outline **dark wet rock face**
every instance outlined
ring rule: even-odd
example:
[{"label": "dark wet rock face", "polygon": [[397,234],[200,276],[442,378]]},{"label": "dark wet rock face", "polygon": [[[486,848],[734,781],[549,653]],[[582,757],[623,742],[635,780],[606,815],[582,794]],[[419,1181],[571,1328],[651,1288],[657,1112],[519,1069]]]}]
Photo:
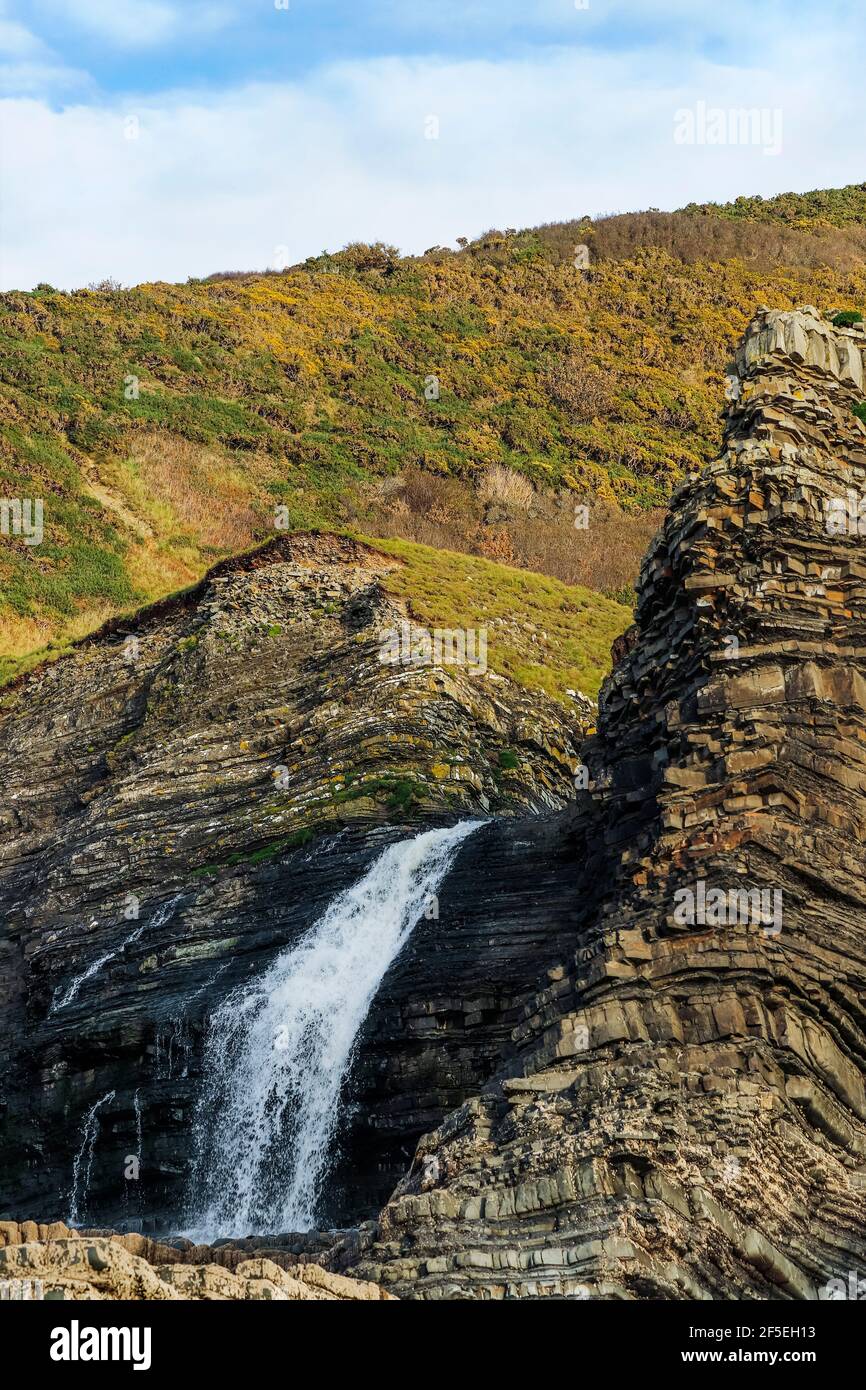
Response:
[{"label": "dark wet rock face", "polygon": [[559,816],[491,822],[464,843],[439,895],[439,918],[421,921],[382,985],[362,1036],[350,1084],[350,1112],[333,1181],[330,1215],[339,1226],[359,1216],[375,1216],[411,1163],[417,1139],[488,1079],[511,1051],[511,1033],[520,1021],[528,989],[548,984],[547,969],[573,938],[576,916],[568,888],[574,872],[574,839]]},{"label": "dark wet rock face", "polygon": [[[79,1218],[165,1230],[178,1220],[190,1163],[203,1027],[224,997],[297,939],[390,841],[428,825],[557,809],[571,796],[580,733],[557,706],[490,673],[477,677],[462,667],[392,666],[380,662],[381,635],[406,617],[379,585],[391,561],[347,540],[301,536],[219,569],[185,598],[150,610],[132,630],[115,623],[71,657],[43,669],[17,688],[0,716],[0,751],[4,772],[0,821],[0,1001],[4,1015],[0,1211],[15,1217],[65,1218],[70,1214],[77,1156]],[[349,1146],[374,1166],[354,1173],[340,1214],[371,1209],[387,1196],[419,1134],[489,1071],[504,1028],[497,1014],[530,970],[542,929],[500,930],[503,943],[483,973],[466,904],[457,947],[450,949],[445,913],[424,953],[411,946],[385,994],[381,1025],[372,1018],[357,1063],[367,1099]],[[465,1024],[468,1040],[439,1074],[417,1019],[437,1000],[447,1000],[448,1032]],[[415,1084],[412,1067],[426,1069],[423,1098],[401,1098],[401,1089]],[[495,1004],[475,1019],[479,972]],[[393,1044],[407,1013],[411,1066]],[[139,1179],[126,1178],[129,1155],[142,1159]],[[502,770],[505,747],[518,766]]]}]

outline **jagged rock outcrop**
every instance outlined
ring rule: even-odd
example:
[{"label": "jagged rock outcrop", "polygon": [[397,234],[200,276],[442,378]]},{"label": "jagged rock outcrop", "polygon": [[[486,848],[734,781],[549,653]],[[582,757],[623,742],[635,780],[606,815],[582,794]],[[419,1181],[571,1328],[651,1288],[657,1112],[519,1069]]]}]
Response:
[{"label": "jagged rock outcrop", "polygon": [[[385,979],[360,1041],[333,1214],[364,1216],[408,1166],[380,1216],[341,1236],[237,1241],[205,1257],[178,1245],[117,1247],[161,1272],[213,1265],[237,1275],[248,1260],[285,1269],[306,1256],[406,1298],[813,1299],[866,1264],[866,566],[858,503],[866,489],[866,429],[853,411],[863,398],[866,335],[807,310],[758,313],[737,356],[722,458],[680,488],[642,570],[635,627],[618,642],[595,733],[582,747],[588,788],[567,803],[577,747],[555,711],[502,683],[470,684],[432,671],[385,672],[375,664],[374,631],[398,616],[375,576],[384,559],[346,542],[300,539],[219,570],[184,602],[164,607],[140,625],[139,669],[127,670],[119,628],[27,681],[0,728],[14,773],[4,789],[0,873],[6,931],[0,963],[0,1000],[7,1012],[1,1210],[64,1215],[63,1186],[86,1171],[87,1219],[168,1229],[188,1164],[202,1020],[232,988],[294,939],[395,833],[489,809],[498,815],[464,843],[440,894],[438,919],[421,922]],[[522,749],[517,785],[497,779],[495,752],[505,744]],[[141,931],[120,916],[127,891],[156,908]],[[147,1186],[123,1185],[124,1156],[143,1149]],[[356,797],[346,777],[359,761],[380,797]],[[275,798],[274,766],[289,771],[288,802]]]},{"label": "jagged rock outcrop", "polygon": [[25,1223],[0,1222],[0,1298],[4,1301],[146,1300],[391,1301],[394,1297],[372,1284],[331,1273],[318,1264],[289,1259],[281,1249],[253,1253],[224,1246],[214,1247],[160,1244],[141,1236],[71,1231],[60,1222],[49,1226]]},{"label": "jagged rock outcrop", "polygon": [[[581,727],[552,702],[497,676],[459,666],[382,664],[382,636],[407,618],[380,581],[395,562],[354,541],[298,535],[221,566],[191,591],[141,614],[134,623],[113,622],[66,657],[20,682],[0,711],[0,1000],[5,1026],[0,1043],[0,1216],[85,1220],[164,1231],[181,1222],[204,1025],[226,994],[299,936],[389,841],[424,823],[445,824],[473,815],[519,816],[563,806],[571,796]],[[491,954],[464,919],[456,950],[427,935],[410,945],[368,1025],[357,1063],[363,1100],[343,1141],[348,1184],[337,1175],[335,1219],[375,1213],[404,1168],[418,1136],[492,1072],[517,1011],[514,997],[543,966],[532,962],[550,932],[547,915],[531,918]],[[446,1009],[449,1047],[433,1052],[428,1032]]]},{"label": "jagged rock outcrop", "polygon": [[[422,1141],[413,1166],[354,1259],[357,1270],[409,1298],[820,1298],[832,1280],[866,1269],[866,556],[856,517],[866,485],[866,429],[853,412],[864,396],[864,329],[836,329],[815,310],[758,313],[738,354],[723,456],[679,490],[642,570],[635,629],[617,646],[618,663],[602,692],[598,731],[583,751],[591,782],[573,816],[559,818],[573,870],[557,884],[577,919],[567,954],[552,959],[548,988],[529,996],[499,1073]],[[840,498],[850,524],[839,534]]]}]

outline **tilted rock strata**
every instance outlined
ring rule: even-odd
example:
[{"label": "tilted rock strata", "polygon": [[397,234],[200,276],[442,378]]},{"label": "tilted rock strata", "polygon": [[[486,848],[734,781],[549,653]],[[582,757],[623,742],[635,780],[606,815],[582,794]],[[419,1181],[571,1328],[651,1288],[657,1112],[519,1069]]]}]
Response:
[{"label": "tilted rock strata", "polygon": [[[563,806],[571,795],[581,730],[554,702],[490,673],[474,675],[463,666],[391,666],[379,661],[383,635],[407,619],[380,581],[396,562],[348,539],[299,535],[219,567],[195,589],[144,613],[133,624],[114,621],[69,656],[30,675],[0,712],[0,1004],[6,1025],[0,1044],[0,1216],[66,1218],[72,1210],[74,1161],[87,1141],[88,1117],[96,1106],[87,1198],[78,1195],[78,1219],[164,1230],[181,1224],[204,1023],[231,989],[260,970],[313,923],[333,896],[353,883],[388,842],[426,824],[446,824],[471,816],[515,816]],[[350,1145],[354,1186],[371,1215],[389,1193],[420,1133],[465,1097],[495,1066],[506,1029],[497,1019],[525,982],[539,931],[486,970],[483,990],[453,971],[443,984],[437,962],[410,952],[392,989],[380,1044],[374,1018],[357,1064],[388,1092],[380,1124],[374,1097],[358,1121],[362,1154]],[[418,1028],[404,1027],[406,1009],[422,1015],[430,999],[444,997],[472,1032],[460,1056],[437,1063]],[[415,1035],[417,1064],[405,1066],[387,1036],[394,1030]],[[143,1147],[140,1181],[127,1180],[127,1157]],[[427,1079],[420,1104],[415,1102],[419,1064]],[[460,948],[470,974],[480,953]],[[495,1000],[479,1022],[478,996]],[[507,747],[517,767],[500,766]]]},{"label": "tilted rock strata", "polygon": [[[376,1134],[388,1134],[385,1177],[422,1121],[430,1130],[379,1220],[324,1244],[318,1260],[410,1298],[815,1298],[866,1265],[866,932],[864,914],[866,570],[861,536],[827,531],[827,504],[866,487],[866,432],[857,419],[866,337],[809,311],[759,314],[740,349],[723,457],[679,491],[642,571],[636,627],[616,645],[617,666],[602,695],[598,733],[583,747],[592,785],[573,807],[555,809],[570,754],[563,737],[507,820],[486,826],[466,842],[441,893],[441,921],[422,923],[386,979],[367,1025],[354,1081],[367,1129],[346,1161],[344,1181],[374,1188]],[[202,788],[199,803],[214,798],[220,869],[152,942],[134,942],[65,1018],[46,1014],[52,987],[70,978],[62,953],[87,933],[47,940],[52,913],[71,928],[93,880],[94,908],[124,880],[86,851],[78,826],[103,812],[78,809],[79,783],[47,785],[52,755],[30,736],[23,707],[6,728],[23,737],[18,789],[25,791],[24,762],[43,764],[22,803],[48,807],[39,845],[31,822],[12,821],[5,877],[17,892],[0,978],[8,1009],[40,1068],[22,1065],[9,1084],[9,1153],[27,1157],[6,1179],[31,1211],[71,1162],[87,1107],[118,1083],[93,1161],[93,1193],[101,1219],[121,1220],[117,1173],[135,1130],[135,1089],[142,1087],[153,1205],[174,1209],[173,1175],[187,1162],[197,1043],[170,1029],[201,993],[209,1005],[298,932],[392,832],[375,803],[339,832],[322,809],[323,839],[263,863],[229,862],[259,846],[228,793]],[[149,884],[179,856],[207,868],[207,837],[166,789],[200,707],[204,731],[240,712],[241,724],[271,705],[272,674],[259,690],[248,659],[214,661],[204,637],[204,665],[180,692],[182,718],[174,724],[155,677],[160,737],[172,736],[145,809],[166,836],[163,856],[135,843],[131,861]],[[156,1261],[158,1268],[215,1264],[236,1275],[247,1259],[291,1266],[303,1244],[284,1237]],[[781,915],[743,918],[731,891],[781,893]],[[485,737],[468,691],[457,721],[465,741]],[[170,646],[195,635],[175,609],[160,615]],[[736,906],[729,922],[703,912],[714,889]],[[119,666],[93,707],[111,713]],[[321,661],[320,633],[309,632],[308,673]],[[74,679],[57,710],[61,730],[79,685]],[[56,826],[71,831],[71,849],[50,846]],[[467,794],[453,815],[484,807]],[[67,885],[79,898],[50,901]],[[167,871],[160,902],[178,881]],[[430,820],[448,818],[433,797]],[[350,662],[349,690],[364,677]],[[688,893],[699,917],[680,911]],[[221,630],[227,605],[214,597]]]},{"label": "tilted rock strata", "polygon": [[[852,411],[861,399],[866,333],[839,330],[809,310],[758,314],[740,350],[723,457],[680,490],[642,569],[635,629],[618,647],[619,662],[602,692],[598,733],[583,750],[593,781],[568,831],[575,870],[567,890],[579,925],[547,988],[529,999],[500,1074],[421,1142],[414,1166],[353,1259],[358,1271],[414,1298],[826,1298],[831,1281],[866,1272],[866,555],[861,536],[827,534],[828,502],[866,489],[866,430]],[[781,893],[781,915],[760,920],[731,889]],[[714,888],[725,890],[725,916],[687,911]]]}]

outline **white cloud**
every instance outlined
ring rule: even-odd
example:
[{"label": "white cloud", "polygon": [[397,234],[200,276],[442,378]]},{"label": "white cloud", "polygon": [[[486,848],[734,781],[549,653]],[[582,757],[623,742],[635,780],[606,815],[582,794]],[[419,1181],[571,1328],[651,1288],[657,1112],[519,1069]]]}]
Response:
[{"label": "white cloud", "polygon": [[59,18],[111,45],[123,48],[148,48],[164,45],[186,32],[208,31],[220,28],[234,16],[233,7],[215,0],[183,0],[183,4],[171,0],[41,0],[41,7],[55,22]]},{"label": "white cloud", "polygon": [[7,96],[56,94],[86,88],[90,83],[86,74],[65,64],[43,41],[23,24],[11,17],[5,0],[0,0],[0,89]]},{"label": "white cloud", "polygon": [[[520,226],[593,212],[621,210],[844,183],[862,179],[860,56],[852,49],[842,62],[828,36],[779,42],[758,71],[693,61],[662,72],[652,55],[638,57],[572,49],[544,50],[523,61],[497,62],[390,59],[332,65],[298,83],[252,85],[204,97],[177,93],[101,107],[79,104],[58,111],[37,100],[9,101],[3,109],[7,221],[0,285],[28,288],[41,279],[68,288],[111,274],[129,284],[153,278],[176,279],[223,269],[262,268],[286,251],[292,261],[354,239],[387,239],[413,252],[497,225]],[[675,111],[702,102],[783,109],[783,152],[768,158],[759,147],[688,147],[673,142]],[[439,140],[424,139],[427,115],[440,118]],[[125,139],[124,119],[138,116],[139,139]],[[807,72],[812,84],[806,101],[802,85]]]},{"label": "white cloud", "polygon": [[11,58],[28,58],[41,50],[42,44],[24,25],[12,20],[0,19],[0,55]]},{"label": "white cloud", "polygon": [[82,71],[66,67],[51,60],[50,56],[44,61],[20,61],[9,63],[0,62],[0,90],[9,95],[24,96],[38,96],[48,90],[58,96],[93,87],[89,77]]}]

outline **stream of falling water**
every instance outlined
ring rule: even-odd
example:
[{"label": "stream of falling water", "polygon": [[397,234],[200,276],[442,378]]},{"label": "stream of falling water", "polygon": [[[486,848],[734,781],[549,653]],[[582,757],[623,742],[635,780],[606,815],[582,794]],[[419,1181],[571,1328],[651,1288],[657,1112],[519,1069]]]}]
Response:
[{"label": "stream of falling water", "polygon": [[[124,938],[120,944],[99,956],[81,973],[73,978],[65,989],[59,987],[55,991],[49,1010],[50,1017],[74,1002],[83,984],[96,975],[107,963],[123,953],[129,945],[137,941],[147,927],[153,932],[167,923],[183,895],[179,894],[157,908],[152,919],[141,922]],[[96,918],[89,924],[92,929],[96,924]]]},{"label": "stream of falling water", "polygon": [[385,973],[440,886],[459,846],[480,822],[464,822],[452,828],[429,831],[386,848],[356,885],[336,896],[319,920],[296,945],[284,951],[264,974],[231,993],[211,1019],[204,1051],[205,1086],[197,1114],[197,1153],[191,1184],[192,1237],[209,1240],[238,1235],[312,1230],[333,1151],[341,1091],[351,1063],[356,1040]]},{"label": "stream of falling water", "polygon": [[93,1105],[85,1118],[82,1128],[82,1141],[74,1160],[68,1224],[72,1228],[81,1224],[88,1195],[95,1144],[99,1128],[99,1110],[115,1098],[115,1091],[111,1090]]}]

